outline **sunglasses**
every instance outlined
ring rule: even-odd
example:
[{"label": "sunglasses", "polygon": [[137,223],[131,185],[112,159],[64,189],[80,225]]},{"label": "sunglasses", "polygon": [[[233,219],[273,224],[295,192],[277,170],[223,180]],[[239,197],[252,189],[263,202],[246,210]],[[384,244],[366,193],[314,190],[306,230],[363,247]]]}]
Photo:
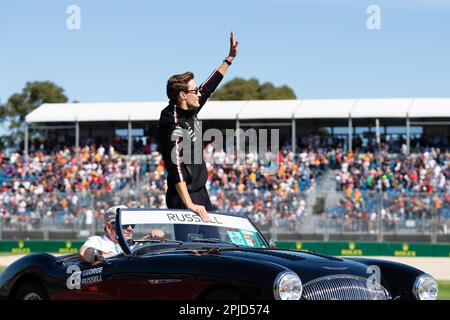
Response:
[{"label": "sunglasses", "polygon": [[[123,225],[120,227],[124,230],[129,228],[130,226],[133,230],[135,228],[135,224],[129,224],[127,225]],[[110,224],[113,225],[111,226],[115,227],[115,223],[114,222]]]},{"label": "sunglasses", "polygon": [[191,93],[198,94],[199,90],[199,88],[195,88],[190,90],[184,91],[187,93]]}]

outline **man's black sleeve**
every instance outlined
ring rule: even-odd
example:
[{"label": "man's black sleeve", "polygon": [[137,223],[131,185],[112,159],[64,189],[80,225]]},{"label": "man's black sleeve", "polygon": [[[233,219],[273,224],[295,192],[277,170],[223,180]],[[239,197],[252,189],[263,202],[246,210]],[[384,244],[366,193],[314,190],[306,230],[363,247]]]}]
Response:
[{"label": "man's black sleeve", "polygon": [[223,78],[223,75],[217,70],[215,70],[208,78],[203,84],[201,84],[199,89],[201,94],[201,96],[199,100],[200,104],[200,106],[196,111],[197,114],[217,87]]},{"label": "man's black sleeve", "polygon": [[[173,186],[180,182],[186,181],[185,173],[183,169],[182,160],[182,145],[183,135],[180,127],[173,124],[165,124],[159,126],[158,133],[161,149],[165,167],[168,173],[168,185]],[[174,153],[175,163],[172,159],[172,153]]]}]

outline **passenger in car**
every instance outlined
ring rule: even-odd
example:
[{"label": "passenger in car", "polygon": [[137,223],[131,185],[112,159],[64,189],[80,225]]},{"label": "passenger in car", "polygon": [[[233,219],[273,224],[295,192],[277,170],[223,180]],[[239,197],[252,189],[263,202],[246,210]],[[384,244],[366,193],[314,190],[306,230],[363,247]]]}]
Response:
[{"label": "passenger in car", "polygon": [[[94,265],[106,259],[117,255],[123,252],[118,242],[115,224],[116,211],[120,208],[126,209],[126,205],[121,205],[117,206],[110,207],[105,213],[104,220],[104,236],[90,236],[80,249],[78,257],[80,262],[87,263]],[[131,224],[122,226],[124,239],[132,241],[135,226]],[[160,230],[154,229],[149,231],[149,234],[143,238],[146,239],[159,239],[164,238],[164,233]],[[137,242],[134,246],[140,245]]]}]

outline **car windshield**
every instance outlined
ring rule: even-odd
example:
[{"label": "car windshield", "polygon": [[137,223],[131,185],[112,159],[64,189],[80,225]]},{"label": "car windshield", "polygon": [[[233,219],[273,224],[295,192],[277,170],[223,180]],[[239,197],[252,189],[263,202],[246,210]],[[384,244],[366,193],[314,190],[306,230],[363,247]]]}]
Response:
[{"label": "car windshield", "polygon": [[179,210],[153,210],[131,209],[124,209],[119,212],[118,218],[121,226],[121,234],[126,246],[131,253],[138,246],[148,244],[174,242],[180,246],[203,244],[211,244],[219,246],[245,247],[258,248],[266,248],[267,244],[263,237],[254,226],[246,217],[229,215],[218,213],[209,213],[210,221],[202,221],[198,215],[189,211]]}]

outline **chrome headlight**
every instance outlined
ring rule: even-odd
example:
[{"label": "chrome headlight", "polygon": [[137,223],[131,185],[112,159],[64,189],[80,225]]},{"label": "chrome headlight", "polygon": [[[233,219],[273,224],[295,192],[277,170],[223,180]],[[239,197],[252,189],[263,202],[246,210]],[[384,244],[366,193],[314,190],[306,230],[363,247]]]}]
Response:
[{"label": "chrome headlight", "polygon": [[414,283],[413,290],[414,296],[419,300],[435,300],[437,299],[438,291],[438,287],[437,283],[433,277],[427,274],[423,274],[423,275],[417,277]]},{"label": "chrome headlight", "polygon": [[281,272],[276,278],[274,282],[273,288],[274,294],[276,300],[300,300],[302,293],[303,288],[302,283],[299,277],[295,273],[291,272]]}]

